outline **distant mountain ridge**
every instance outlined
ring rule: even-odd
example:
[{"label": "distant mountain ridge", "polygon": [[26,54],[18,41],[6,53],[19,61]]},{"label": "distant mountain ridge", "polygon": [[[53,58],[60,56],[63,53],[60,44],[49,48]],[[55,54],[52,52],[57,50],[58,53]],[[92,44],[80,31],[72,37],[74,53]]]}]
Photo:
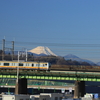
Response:
[{"label": "distant mountain ridge", "polygon": [[99,66],[100,66],[100,62],[95,63]]},{"label": "distant mountain ridge", "polygon": [[[47,56],[45,55],[51,55],[58,56],[55,54],[47,47],[46,47],[39,46],[31,50],[28,51],[35,54],[37,54],[39,56],[43,55]],[[70,60],[71,58],[72,61],[85,62],[89,63],[91,65],[97,65],[95,63],[89,60],[80,58],[75,55],[71,54],[67,54],[69,55],[64,56],[65,60]]]},{"label": "distant mountain ridge", "polygon": [[[54,56],[58,56],[52,52],[48,47],[39,46],[33,49],[28,51],[27,54],[37,56],[47,56],[49,55]],[[100,65],[100,62],[99,62],[95,64],[95,63],[89,60],[80,58],[78,56],[71,54],[67,54],[69,55],[63,56],[65,60],[69,60],[81,62],[86,62],[90,64],[91,65]],[[21,56],[22,55],[25,55],[26,53],[22,51],[20,51]],[[12,54],[12,52],[10,51],[5,51],[6,54],[10,54],[8,53]],[[14,54],[17,55],[18,53],[18,51],[14,51]]]},{"label": "distant mountain ridge", "polygon": [[95,63],[89,60],[80,58],[72,54],[67,54],[69,55],[64,56],[65,60],[69,60],[81,62],[86,62],[92,65],[97,65]]}]

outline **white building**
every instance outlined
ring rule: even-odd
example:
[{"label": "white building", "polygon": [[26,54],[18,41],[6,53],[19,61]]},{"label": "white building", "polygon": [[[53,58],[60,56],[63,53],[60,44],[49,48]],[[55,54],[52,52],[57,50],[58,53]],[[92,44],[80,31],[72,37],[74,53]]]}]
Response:
[{"label": "white building", "polygon": [[63,94],[59,93],[40,93],[40,95],[30,95],[30,100],[62,100],[63,96]]},{"label": "white building", "polygon": [[28,95],[2,95],[2,100],[30,100],[30,96]]},{"label": "white building", "polygon": [[63,94],[59,93],[40,93],[40,95],[2,95],[2,100],[62,100],[63,96]]},{"label": "white building", "polygon": [[30,100],[39,100],[40,95],[30,95]]},{"label": "white building", "polygon": [[[63,97],[63,94],[60,93],[40,93],[40,97],[39,100],[62,100]],[[49,99],[49,98],[51,98]],[[48,98],[48,99],[47,99]]]}]

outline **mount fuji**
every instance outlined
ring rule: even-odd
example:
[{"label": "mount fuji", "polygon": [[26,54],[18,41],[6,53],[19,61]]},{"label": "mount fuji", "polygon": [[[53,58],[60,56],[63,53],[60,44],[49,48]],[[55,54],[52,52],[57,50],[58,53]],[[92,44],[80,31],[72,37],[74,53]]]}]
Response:
[{"label": "mount fuji", "polygon": [[49,55],[58,56],[52,52],[48,47],[39,46],[33,49],[28,51],[28,52],[33,53],[39,55]]}]

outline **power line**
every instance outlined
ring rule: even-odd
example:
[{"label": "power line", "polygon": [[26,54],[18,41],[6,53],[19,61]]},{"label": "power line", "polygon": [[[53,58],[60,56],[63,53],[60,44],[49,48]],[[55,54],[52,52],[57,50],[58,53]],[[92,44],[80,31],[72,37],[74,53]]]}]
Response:
[{"label": "power line", "polygon": [[42,45],[46,46],[44,45],[51,46],[60,46],[63,47],[61,46],[72,47],[100,47],[100,44],[72,44],[58,43],[43,43],[33,42],[35,43],[31,42],[15,42],[15,44],[23,44],[28,45],[26,44],[30,45],[28,44],[33,45]]}]

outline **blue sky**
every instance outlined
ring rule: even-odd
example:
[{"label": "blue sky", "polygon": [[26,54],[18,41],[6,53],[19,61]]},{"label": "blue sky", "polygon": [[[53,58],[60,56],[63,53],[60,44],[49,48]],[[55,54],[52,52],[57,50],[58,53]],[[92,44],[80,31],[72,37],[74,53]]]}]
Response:
[{"label": "blue sky", "polygon": [[[88,58],[90,57],[94,59],[95,58],[95,61],[97,60],[100,61],[99,54],[99,47],[94,47],[94,45],[92,46],[92,48],[86,48],[91,45],[84,46],[82,47],[75,45],[76,47],[67,47],[67,49],[64,48],[65,46],[62,47],[62,44],[100,44],[100,0],[0,0],[0,39],[2,41],[3,38],[4,38],[4,35],[7,41],[15,40],[16,42],[23,42],[23,44],[20,44],[21,46],[24,45],[24,43],[47,43],[48,46],[51,44],[57,44],[59,46],[59,50],[61,54],[64,52],[67,54],[72,53],[79,56],[79,57]],[[55,51],[58,50],[58,47],[56,46],[52,48],[55,48]],[[84,51],[85,48],[86,56],[84,56],[85,55],[85,53],[82,53],[82,51]],[[27,44],[30,45],[31,50],[34,46],[32,47],[32,45],[29,44]],[[89,52],[90,54],[89,56],[87,56],[87,52]],[[90,53],[90,50],[92,49],[93,53]],[[94,56],[91,57],[91,54],[93,54]],[[76,51],[79,51],[79,52],[76,53]],[[81,50],[79,51],[80,48]],[[18,43],[17,45],[19,45]],[[72,52],[70,52],[72,50]],[[96,50],[98,51],[96,52]],[[93,49],[96,49],[96,50]],[[65,50],[65,51],[62,50]]]}]

